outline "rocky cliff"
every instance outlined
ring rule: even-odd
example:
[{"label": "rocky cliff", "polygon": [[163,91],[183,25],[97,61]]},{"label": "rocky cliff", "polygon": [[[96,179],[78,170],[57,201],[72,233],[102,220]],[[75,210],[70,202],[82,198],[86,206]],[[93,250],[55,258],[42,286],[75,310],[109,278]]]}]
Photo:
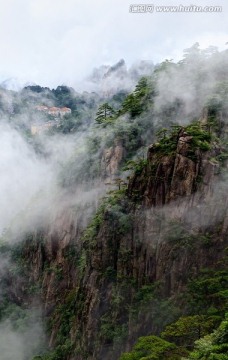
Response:
[{"label": "rocky cliff", "polygon": [[[82,225],[83,221],[83,213],[76,218],[70,211],[60,215],[57,222],[39,233],[35,234],[23,245],[21,253],[25,263],[30,285],[36,283],[38,288],[36,293],[43,305],[44,316],[48,323],[49,345],[55,355],[54,359],[75,360],[89,360],[118,359],[121,351],[129,349],[139,335],[158,334],[164,326],[186,310],[187,305],[183,295],[189,280],[197,276],[202,268],[219,268],[223,266],[224,251],[228,244],[227,234],[228,220],[225,174],[227,165],[221,160],[224,149],[208,132],[196,126],[179,128],[169,136],[165,136],[157,143],[148,148],[147,158],[136,164],[136,170],[131,177],[127,186],[111,192],[103,201],[90,225],[84,230]],[[115,172],[125,151],[119,143],[114,148],[107,150],[103,156],[102,162],[108,176]],[[15,292],[19,302],[22,296]]]}]

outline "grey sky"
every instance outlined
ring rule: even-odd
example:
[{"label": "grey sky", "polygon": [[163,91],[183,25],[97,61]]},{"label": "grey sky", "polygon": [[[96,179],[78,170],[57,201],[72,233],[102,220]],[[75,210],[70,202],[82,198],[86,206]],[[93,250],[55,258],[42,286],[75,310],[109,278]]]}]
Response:
[{"label": "grey sky", "polygon": [[157,5],[191,5],[195,3],[188,0],[157,0],[151,1],[109,0],[0,0],[1,7],[0,16],[0,41],[1,45],[0,68],[0,79],[13,77],[47,86],[54,87],[60,84],[66,84],[77,88],[80,81],[91,72],[92,68],[105,64],[113,64],[121,58],[125,59],[128,65],[140,59],[145,60],[152,60],[156,63],[166,58],[180,59],[183,50],[198,41],[203,49],[211,44],[217,46],[221,49],[225,48],[225,44],[228,40],[228,24],[227,20],[228,10],[228,0],[195,1],[196,5],[219,5],[223,7],[223,11],[219,13],[149,13],[143,14],[129,13],[130,4],[145,3]]}]

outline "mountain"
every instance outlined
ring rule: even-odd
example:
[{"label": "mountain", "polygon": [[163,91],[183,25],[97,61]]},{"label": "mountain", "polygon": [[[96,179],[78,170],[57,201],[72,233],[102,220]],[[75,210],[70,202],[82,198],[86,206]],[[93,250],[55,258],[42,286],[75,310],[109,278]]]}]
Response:
[{"label": "mountain", "polygon": [[[49,171],[47,165],[51,165],[50,186],[34,194],[27,207],[11,222],[11,227],[5,230],[0,243],[1,271],[0,283],[2,302],[0,306],[0,317],[4,331],[15,339],[12,344],[24,360],[82,360],[205,359],[212,354],[215,359],[227,359],[227,349],[228,273],[227,269],[228,227],[227,179],[228,159],[227,135],[228,131],[228,75],[227,62],[228,52],[214,53],[209,57],[200,51],[194,64],[190,48],[183,62],[165,61],[157,66],[151,75],[140,79],[133,90],[115,104],[113,97],[93,96],[93,109],[98,108],[97,115],[87,123],[86,110],[90,115],[91,103],[85,103],[85,125],[67,133],[62,126],[55,132],[39,137],[28,136],[30,152],[24,151],[36,164],[37,158],[45,164],[39,177],[48,181]],[[82,98],[66,87],[59,87],[51,94],[58,95],[58,101]],[[125,76],[125,64],[122,60],[114,68],[103,69],[107,79],[115,73]],[[27,97],[35,89],[30,88],[23,92]],[[44,91],[43,98],[51,93]],[[31,174],[27,171],[24,180]]]},{"label": "mountain", "polygon": [[131,91],[142,76],[150,75],[153,71],[154,66],[151,61],[141,61],[132,65],[128,69],[124,59],[120,59],[116,64],[112,65],[104,65],[98,68],[95,68],[92,73],[87,79],[89,86],[97,91],[101,91],[104,95],[108,96],[113,95],[117,92],[123,90]]}]

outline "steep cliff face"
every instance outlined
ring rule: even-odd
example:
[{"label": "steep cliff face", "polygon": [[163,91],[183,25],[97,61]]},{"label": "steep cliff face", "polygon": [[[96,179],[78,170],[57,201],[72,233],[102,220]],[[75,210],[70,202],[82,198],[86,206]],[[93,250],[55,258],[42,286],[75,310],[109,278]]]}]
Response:
[{"label": "steep cliff face", "polygon": [[[154,290],[149,288],[158,283],[160,300],[173,297],[184,292],[188,280],[196,276],[202,268],[216,268],[222,260],[227,242],[227,227],[226,223],[227,211],[227,201],[223,197],[226,193],[216,185],[219,178],[219,162],[214,160],[222,150],[215,144],[207,151],[193,146],[193,136],[189,136],[181,130],[175,139],[175,151],[172,155],[163,154],[158,145],[149,147],[147,164],[131,178],[127,191],[128,196],[114,199],[104,208],[102,221],[97,228],[96,236],[88,243],[84,243],[87,253],[86,271],[82,278],[82,284],[77,293],[85,295],[82,312],[75,317],[76,328],[83,322],[81,347],[88,351],[86,358],[78,354],[76,358],[100,359],[105,358],[116,359],[121,348],[118,344],[113,349],[111,345],[123,336],[125,345],[130,344],[139,335],[160,331],[163,324],[156,324],[156,314],[161,317],[161,310],[156,302],[148,296],[148,303],[144,304],[141,300],[137,300],[138,293],[147,286],[149,292]],[[138,312],[136,319],[133,314],[136,308]]]},{"label": "steep cliff face", "polygon": [[109,148],[104,150],[103,153],[101,160],[101,169],[102,177],[103,177],[108,181],[112,180],[117,174],[118,176],[119,167],[123,159],[126,155],[126,152],[124,148],[123,143],[121,140],[116,140],[114,145]]},{"label": "steep cliff face", "polygon": [[[221,150],[215,143],[212,150],[206,152],[197,147],[194,150],[193,143],[193,136],[189,136],[184,130],[180,130],[172,140],[176,149],[169,154],[164,154],[160,149],[160,144],[154,144],[149,147],[147,156],[148,164],[143,170],[140,176],[136,173],[131,180],[129,186],[129,193],[131,196],[134,191],[139,191],[143,198],[143,204],[149,207],[165,205],[171,201],[188,196],[190,196],[198,190],[203,190],[204,194],[208,187],[212,186],[215,176],[218,172],[219,163],[210,160],[217,157],[220,154]],[[203,186],[198,186],[202,179]]]},{"label": "steep cliff face", "polygon": [[[223,179],[224,168],[219,160],[222,150],[221,146],[209,139],[203,140],[190,130],[181,129],[173,135],[164,139],[160,143],[149,146],[147,159],[139,166],[129,182],[128,187],[112,192],[104,201],[92,222],[84,232],[82,215],[76,219],[73,213],[69,211],[59,216],[58,223],[53,224],[41,234],[34,235],[24,248],[23,255],[28,265],[30,283],[40,283],[40,294],[45,316],[49,322],[49,347],[59,349],[61,359],[80,360],[118,359],[121,351],[128,349],[138,336],[153,333],[159,333],[165,324],[175,317],[175,304],[184,311],[187,303],[180,297],[184,292],[188,281],[199,274],[200,268],[220,268],[224,254],[224,250],[228,245],[227,241],[228,219],[226,191]],[[122,158],[124,150],[119,143],[105,153],[102,160],[109,176],[115,173]]]}]

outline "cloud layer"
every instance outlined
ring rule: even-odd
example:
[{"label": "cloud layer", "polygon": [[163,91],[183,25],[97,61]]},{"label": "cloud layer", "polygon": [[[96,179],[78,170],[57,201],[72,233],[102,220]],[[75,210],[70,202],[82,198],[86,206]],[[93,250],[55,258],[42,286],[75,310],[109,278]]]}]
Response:
[{"label": "cloud layer", "polygon": [[[53,87],[63,83],[79,88],[81,80],[89,73],[91,69],[104,63],[111,64],[123,58],[130,64],[139,59],[151,60],[157,62],[167,57],[176,59],[182,57],[182,49],[190,46],[197,40],[203,48],[213,44],[224,48],[227,39],[228,26],[226,21],[228,5],[225,0],[220,0],[218,5],[223,6],[223,11],[219,13],[167,13],[135,14],[129,13],[130,1],[115,0],[111,1],[99,0],[95,2],[88,0],[68,0],[66,4],[60,0],[51,0],[47,2],[43,0],[23,0],[19,2],[15,0],[10,0],[2,4],[0,16],[0,39],[1,43],[0,80],[9,77],[17,77],[24,80],[38,83],[42,85]],[[155,5],[180,5],[176,0],[164,0],[162,1],[154,1]],[[181,5],[191,5],[188,0],[184,0]],[[207,0],[202,0],[199,5],[208,5]]]}]

